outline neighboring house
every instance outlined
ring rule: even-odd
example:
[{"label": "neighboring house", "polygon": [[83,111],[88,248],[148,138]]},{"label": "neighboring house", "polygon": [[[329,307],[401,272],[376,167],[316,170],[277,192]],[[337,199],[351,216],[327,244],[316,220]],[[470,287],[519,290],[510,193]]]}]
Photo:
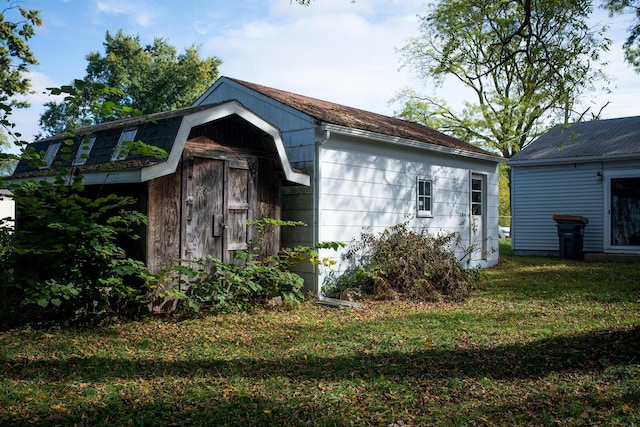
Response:
[{"label": "neighboring house", "polygon": [[628,253],[640,253],[640,117],[623,118],[576,123],[568,126],[556,126],[511,158],[512,247],[515,254],[557,255],[559,251],[559,238],[553,216],[559,214],[578,215],[589,219],[584,231],[583,252]]},{"label": "neighboring house", "polygon": [[[14,219],[15,212],[15,205],[10,191],[4,189],[0,189],[0,226],[4,225],[3,224],[2,220],[6,218]],[[12,226],[14,224],[10,223],[8,225]]]},{"label": "neighboring house", "polygon": [[[191,108],[99,125],[80,130],[72,149],[74,166],[82,170],[91,192],[107,185],[105,190],[139,197],[138,209],[149,216],[149,225],[135,254],[146,261],[151,271],[156,271],[165,263],[178,258],[196,258],[207,253],[228,261],[234,250],[246,247],[249,237],[244,220],[268,217],[305,221],[309,227],[286,228],[267,237],[264,250],[301,244],[310,245],[323,241],[340,241],[348,243],[367,227],[374,231],[409,220],[412,227],[428,229],[432,233],[459,232],[464,246],[477,245],[478,249],[465,261],[468,266],[490,266],[498,261],[498,164],[501,159],[483,150],[417,124],[295,94],[222,77]],[[170,154],[167,160],[160,160],[129,155],[120,148],[126,140],[140,140],[164,149]],[[54,137],[34,143],[35,148],[44,152],[49,163],[60,159],[57,151],[63,138]],[[323,279],[319,273],[308,269],[301,272],[308,290],[319,293]],[[12,179],[25,179],[47,173],[20,162]],[[113,161],[114,165],[106,172],[102,166]],[[320,255],[338,257],[336,253],[328,251]]]}]

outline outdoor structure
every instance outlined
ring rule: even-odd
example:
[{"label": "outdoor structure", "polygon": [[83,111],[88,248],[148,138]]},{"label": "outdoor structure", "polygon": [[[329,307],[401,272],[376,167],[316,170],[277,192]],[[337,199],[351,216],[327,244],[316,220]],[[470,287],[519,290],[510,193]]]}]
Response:
[{"label": "outdoor structure", "polygon": [[588,224],[584,227],[583,252],[640,254],[640,116],[576,123],[569,126],[556,126],[511,158],[512,247],[515,254],[559,255],[559,239],[553,215],[573,215],[587,218]]},{"label": "outdoor structure", "polygon": [[[0,226],[2,226],[1,219],[7,218],[14,219],[14,215],[15,205],[13,201],[11,193],[7,190],[3,189],[0,189]],[[14,224],[7,224],[12,226]]]},{"label": "outdoor structure", "polygon": [[[225,261],[231,261],[233,250],[246,249],[248,238],[246,220],[265,217],[280,218],[280,185],[309,185],[309,175],[292,170],[277,129],[236,102],[229,102],[191,108],[99,125],[78,130],[72,149],[73,159],[69,166],[81,170],[89,194],[118,194],[132,196],[138,200],[137,210],[148,215],[149,222],[138,247],[129,248],[129,255],[145,261],[151,271],[156,272],[166,263],[179,259],[196,259],[208,254]],[[65,137],[49,138],[32,144],[35,149],[45,153],[46,164],[36,170],[26,161],[20,161],[13,175],[14,180],[42,176],[54,162],[66,163],[60,157],[60,148]],[[162,160],[127,154],[126,142],[139,140],[164,149],[169,157]],[[279,235],[273,232],[263,243],[265,251],[280,248]]]},{"label": "outdoor structure", "polygon": [[[282,230],[282,244],[288,246],[328,241],[340,241],[347,244],[367,227],[374,232],[407,221],[416,229],[427,229],[431,234],[459,232],[464,248],[472,245],[477,249],[463,262],[468,266],[492,266],[498,261],[498,164],[502,159],[481,149],[418,124],[222,76],[194,105],[214,104],[233,99],[278,128],[292,166],[311,176],[311,185],[282,188],[282,219],[303,221],[310,226]],[[322,285],[322,274],[308,270],[300,271],[308,288],[318,293]],[[324,251],[322,256],[339,258],[334,251]]]},{"label": "outdoor structure", "polygon": [[[151,271],[156,271],[166,262],[179,258],[194,259],[206,254],[229,261],[235,249],[246,248],[250,233],[244,220],[268,217],[302,221],[309,225],[274,231],[267,237],[264,249],[268,251],[282,246],[309,245],[325,241],[340,241],[348,243],[367,227],[376,232],[408,220],[413,227],[434,233],[457,232],[462,238],[462,246],[477,249],[463,262],[468,266],[490,266],[498,261],[498,164],[501,159],[483,150],[417,124],[287,92],[224,77],[218,80],[191,108],[99,125],[80,130],[72,148],[73,166],[82,171],[90,191],[105,191],[137,196],[139,203],[138,209],[149,216],[149,224],[135,253],[146,262]],[[122,148],[134,139],[165,149],[170,155],[164,160],[135,156]],[[33,147],[45,153],[47,164],[58,161],[62,136],[35,142]],[[323,275],[309,266],[299,266],[307,290],[320,293]],[[27,179],[47,172],[20,162],[12,179]],[[340,258],[338,253],[328,251],[319,255]]]}]

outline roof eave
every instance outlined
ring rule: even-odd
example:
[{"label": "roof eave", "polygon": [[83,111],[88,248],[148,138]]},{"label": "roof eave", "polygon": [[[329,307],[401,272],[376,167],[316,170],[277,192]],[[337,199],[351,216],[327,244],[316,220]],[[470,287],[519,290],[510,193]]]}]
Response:
[{"label": "roof eave", "polygon": [[337,134],[360,137],[381,142],[404,146],[445,154],[466,157],[475,159],[500,163],[504,163],[508,160],[498,156],[479,153],[442,146],[420,141],[397,137],[359,129],[350,128],[338,125],[328,123],[324,123],[323,128]]},{"label": "roof eave", "polygon": [[511,167],[538,165],[555,165],[564,164],[587,163],[610,161],[635,160],[640,159],[640,153],[626,153],[628,154],[605,155],[594,156],[574,157],[557,158],[537,159],[515,160],[509,160],[508,163]]}]

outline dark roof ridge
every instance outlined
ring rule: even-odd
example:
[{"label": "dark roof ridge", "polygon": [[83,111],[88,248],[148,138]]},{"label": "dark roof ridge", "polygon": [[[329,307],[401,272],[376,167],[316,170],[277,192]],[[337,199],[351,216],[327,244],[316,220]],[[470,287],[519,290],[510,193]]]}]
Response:
[{"label": "dark roof ridge", "polygon": [[[187,115],[191,113],[211,108],[222,103],[220,103],[195,106],[191,106],[173,110],[153,113],[111,121],[91,125],[83,126],[71,130],[76,136],[80,136],[94,132],[122,127],[133,127],[141,124],[174,117]],[[38,142],[58,140],[67,137],[67,132],[62,132],[39,140]]]},{"label": "dark roof ridge", "polygon": [[389,136],[419,141],[458,150],[496,157],[495,154],[421,124],[328,101],[241,80],[235,78],[225,77],[229,80],[246,87],[304,113],[322,122],[350,128],[364,130]]}]

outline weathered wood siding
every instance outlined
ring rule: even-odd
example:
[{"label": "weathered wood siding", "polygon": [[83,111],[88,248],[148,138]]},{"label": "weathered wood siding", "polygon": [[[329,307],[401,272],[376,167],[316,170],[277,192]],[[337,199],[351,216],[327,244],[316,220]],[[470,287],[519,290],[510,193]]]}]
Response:
[{"label": "weathered wood siding", "polygon": [[182,203],[181,198],[181,172],[182,168],[181,163],[178,168],[179,172],[153,180],[148,183],[149,194],[148,207],[148,215],[149,225],[147,235],[147,266],[152,273],[160,271],[163,265],[180,258],[181,212]]}]

